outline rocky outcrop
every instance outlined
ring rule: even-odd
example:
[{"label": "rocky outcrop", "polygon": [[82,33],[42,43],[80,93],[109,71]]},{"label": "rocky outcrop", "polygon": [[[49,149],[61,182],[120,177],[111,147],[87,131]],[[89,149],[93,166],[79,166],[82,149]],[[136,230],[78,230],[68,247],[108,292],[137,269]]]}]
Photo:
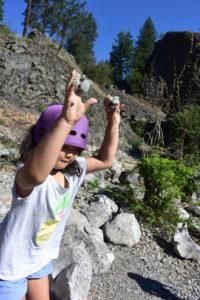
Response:
[{"label": "rocky outcrop", "polygon": [[104,229],[105,235],[108,241],[114,243],[114,244],[118,244],[126,246],[131,247],[139,242],[141,235],[140,227],[138,222],[134,215],[134,214],[125,213],[121,213],[116,216],[111,222],[107,222],[105,225]]},{"label": "rocky outcrop", "polygon": [[[44,109],[45,106],[54,103],[63,103],[66,81],[72,69],[76,69],[81,74],[81,70],[72,56],[64,50],[58,52],[57,45],[52,42],[40,33],[36,31],[30,33],[28,38],[20,38],[13,35],[8,36],[0,35],[0,99],[1,107],[13,106],[15,110],[20,109],[28,113],[32,112],[37,114]],[[95,145],[99,146],[101,142],[106,123],[103,105],[104,96],[109,94],[119,96],[120,100],[125,103],[125,106],[122,118],[120,144],[122,149],[127,148],[127,142],[131,144],[135,137],[129,123],[134,116],[144,116],[148,119],[153,120],[157,120],[160,116],[165,117],[159,108],[155,107],[144,100],[135,98],[125,94],[117,90],[102,90],[93,81],[92,86],[90,91],[83,96],[84,100],[93,97],[98,98],[98,103],[92,108],[88,114],[91,128],[89,140],[91,145]]]},{"label": "rocky outcrop", "polygon": [[148,60],[144,72],[145,72],[144,89],[147,98],[151,100],[156,104],[161,105],[166,112],[178,110],[184,105],[194,103],[200,104],[200,71],[199,73],[200,65],[200,34],[192,32],[168,32],[162,39],[155,43],[154,51]]}]

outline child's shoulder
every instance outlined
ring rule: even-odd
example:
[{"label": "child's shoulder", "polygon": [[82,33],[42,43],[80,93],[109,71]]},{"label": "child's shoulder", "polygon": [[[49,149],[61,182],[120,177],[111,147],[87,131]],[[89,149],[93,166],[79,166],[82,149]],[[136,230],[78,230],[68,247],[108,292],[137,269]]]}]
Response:
[{"label": "child's shoulder", "polygon": [[86,158],[82,156],[78,156],[76,159],[77,163],[80,165],[86,166]]}]

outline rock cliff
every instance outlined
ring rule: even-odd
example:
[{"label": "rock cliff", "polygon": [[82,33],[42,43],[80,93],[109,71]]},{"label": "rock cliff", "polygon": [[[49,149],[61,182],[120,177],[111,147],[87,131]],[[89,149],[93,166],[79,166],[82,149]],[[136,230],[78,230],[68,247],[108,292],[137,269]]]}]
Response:
[{"label": "rock cliff", "polygon": [[145,77],[144,88],[146,96],[149,100],[152,100],[154,104],[161,105],[165,112],[173,111],[177,111],[184,105],[194,103],[200,104],[200,34],[192,32],[168,32],[162,39],[155,43],[154,51],[147,61],[145,69]]}]

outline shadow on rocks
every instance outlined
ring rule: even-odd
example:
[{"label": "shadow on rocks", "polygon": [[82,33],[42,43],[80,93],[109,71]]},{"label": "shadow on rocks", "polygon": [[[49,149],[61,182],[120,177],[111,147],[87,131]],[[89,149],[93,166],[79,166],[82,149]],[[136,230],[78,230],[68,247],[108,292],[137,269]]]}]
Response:
[{"label": "shadow on rocks", "polygon": [[138,274],[129,272],[128,275],[128,277],[136,281],[140,286],[143,291],[150,294],[160,298],[160,299],[171,300],[185,300],[183,299],[178,297],[171,292],[166,286],[159,282],[155,280],[148,278],[142,276]]},{"label": "shadow on rocks", "polygon": [[173,249],[173,247],[171,243],[167,241],[163,238],[157,235],[154,235],[153,238],[159,246],[163,249],[165,254],[167,254],[167,255],[177,259],[178,257],[180,260],[180,256],[179,258],[175,253]]}]

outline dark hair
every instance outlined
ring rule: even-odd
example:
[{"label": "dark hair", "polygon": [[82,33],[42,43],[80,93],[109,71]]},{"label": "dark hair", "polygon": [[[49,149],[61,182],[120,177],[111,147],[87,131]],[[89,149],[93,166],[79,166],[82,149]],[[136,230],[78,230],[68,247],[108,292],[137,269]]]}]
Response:
[{"label": "dark hair", "polygon": [[[32,138],[35,125],[32,125],[29,129],[29,130],[22,142],[20,148],[19,152],[20,154],[19,160],[24,164],[28,156],[35,147],[37,145],[33,142],[33,138]],[[66,173],[66,172],[70,175],[74,176],[75,175],[79,177],[81,176],[82,170],[80,165],[76,160],[71,163],[64,169],[60,170],[62,173]],[[80,152],[81,154],[81,151]]]},{"label": "dark hair", "polygon": [[33,141],[32,136],[35,126],[36,125],[32,125],[29,129],[22,142],[20,147],[19,152],[20,155],[19,160],[24,163],[25,162],[27,158],[30,153],[34,148],[36,146]]},{"label": "dark hair", "polygon": [[77,160],[74,160],[73,162],[68,165],[65,169],[59,170],[63,173],[64,173],[68,172],[67,173],[72,176],[76,175],[76,176],[80,177],[82,173],[82,169],[80,165]]}]

